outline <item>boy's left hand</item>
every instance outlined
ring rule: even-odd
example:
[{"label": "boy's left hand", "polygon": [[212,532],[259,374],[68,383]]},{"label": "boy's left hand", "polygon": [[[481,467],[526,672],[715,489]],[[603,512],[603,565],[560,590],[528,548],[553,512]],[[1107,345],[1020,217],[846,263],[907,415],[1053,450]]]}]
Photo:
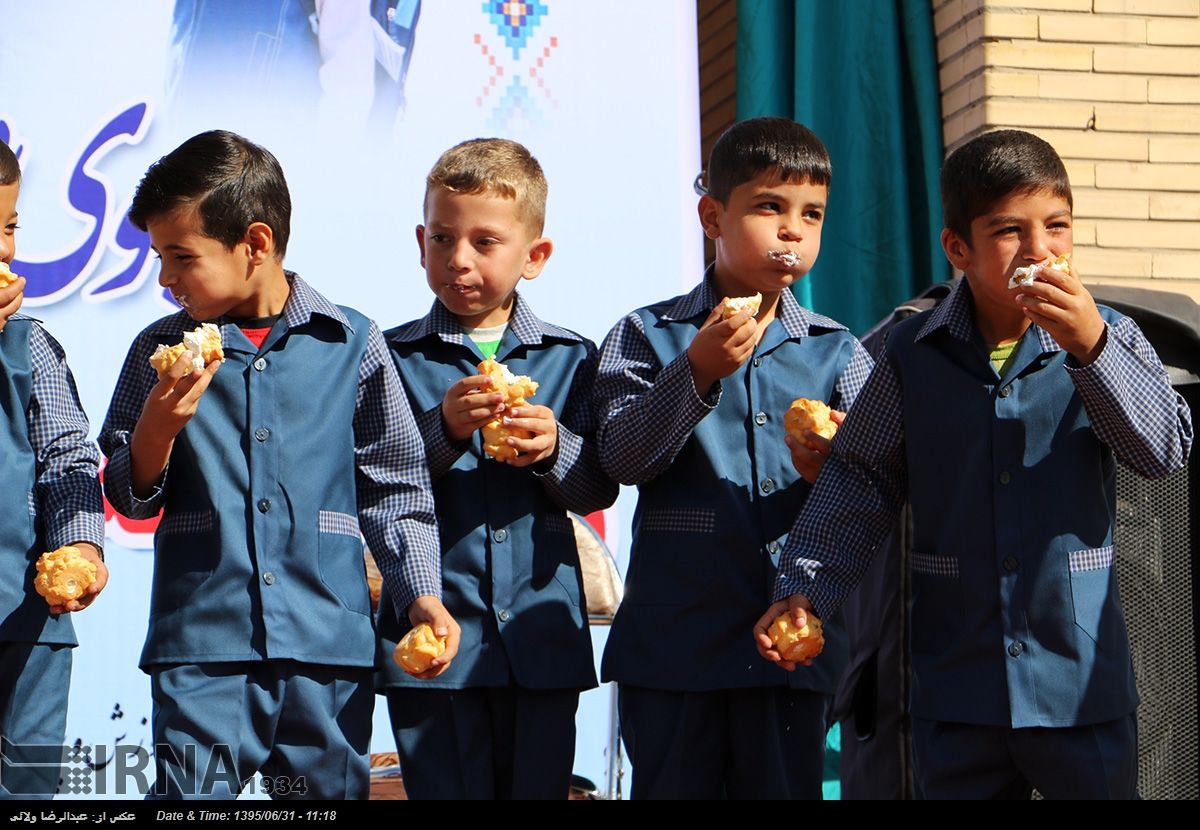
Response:
[{"label": "boy's left hand", "polygon": [[428,671],[413,676],[419,679],[431,679],[437,677],[448,669],[458,651],[461,635],[461,627],[438,598],[426,595],[416,598],[407,610],[410,622],[414,627],[422,623],[429,623],[436,637],[446,637],[446,647],[444,653],[433,660]]},{"label": "boy's left hand", "polygon": [[64,613],[81,611],[90,606],[107,584],[108,576],[108,571],[105,564],[101,558],[99,551],[93,544],[86,542],[75,542],[71,545],[80,551],[82,556],[96,566],[96,578],[86,592],[78,600],[70,600],[64,605],[50,606],[50,612],[55,615]]},{"label": "boy's left hand", "polygon": [[1104,345],[1106,326],[1098,311],[1094,299],[1082,284],[1072,265],[1068,273],[1047,268],[1041,270],[1035,282],[1023,288],[1016,298],[1027,318],[1048,332],[1062,348],[1070,354],[1082,365],[1089,365],[1098,356]]},{"label": "boy's left hand", "polygon": [[[814,450],[789,435],[785,435],[785,442],[790,450],[793,465],[804,480],[811,484],[815,483],[818,475],[830,453],[831,441],[809,431],[808,436],[811,441],[818,446]],[[845,412],[830,409],[830,419],[840,427],[846,416]]]},{"label": "boy's left hand", "polygon": [[535,435],[531,439],[507,438],[507,445],[517,450],[519,454],[516,458],[507,459],[506,463],[519,467],[527,467],[552,455],[557,444],[557,422],[552,410],[545,406],[522,405],[509,410],[504,417],[505,425],[531,431]]}]

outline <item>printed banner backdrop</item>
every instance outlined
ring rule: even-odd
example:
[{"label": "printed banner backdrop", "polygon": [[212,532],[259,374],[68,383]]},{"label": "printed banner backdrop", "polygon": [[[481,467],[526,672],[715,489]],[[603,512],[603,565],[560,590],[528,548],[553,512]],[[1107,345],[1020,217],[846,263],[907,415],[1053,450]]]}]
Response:
[{"label": "printed banner backdrop", "polygon": [[[256,0],[128,0],[64,6],[0,0],[0,137],[17,151],[23,167],[16,272],[27,277],[24,312],[41,319],[65,347],[95,434],[103,419],[118,371],[133,336],[154,319],[176,310],[157,283],[157,263],[146,236],[124,220],[135,186],[149,164],[196,132],[219,127],[239,132],[275,152],[288,178],[293,200],[292,234],[286,264],[335,301],[361,309],[386,328],[425,314],[432,300],[419,264],[414,228],[420,221],[425,173],[443,150],[467,137],[504,136],[524,142],[541,161],[550,183],[547,228],[556,250],[542,277],[521,289],[540,316],[599,341],[622,313],[679,292],[700,278],[702,248],[691,183],[699,169],[695,4],[684,0],[621,6],[548,0]],[[107,554],[112,580],[98,603],[79,617],[67,741],[94,748],[91,768],[112,760],[114,745],[151,745],[149,681],[136,667],[146,628],[154,522],[130,522],[109,512]],[[603,688],[585,695],[580,711],[576,771],[605,785],[610,692]],[[120,782],[67,765],[64,797],[117,796]],[[633,496],[627,492],[598,522],[622,562]],[[379,706],[372,750],[393,750],[383,706]],[[605,631],[594,629],[598,659]]]}]

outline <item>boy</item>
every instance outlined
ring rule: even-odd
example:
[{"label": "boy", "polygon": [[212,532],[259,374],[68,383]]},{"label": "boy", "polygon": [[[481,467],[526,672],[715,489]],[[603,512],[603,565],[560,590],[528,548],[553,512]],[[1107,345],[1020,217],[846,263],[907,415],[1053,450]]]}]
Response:
[{"label": "boy", "polygon": [[773,617],[791,608],[830,614],[854,585],[905,499],[912,503],[912,689],[913,742],[918,788],[929,798],[1028,798],[1033,787],[1048,798],[1131,798],[1136,796],[1136,691],[1112,564],[1116,458],[1147,478],[1165,476],[1185,464],[1192,440],[1191,414],[1133,321],[1095,303],[1074,272],[1041,268],[1032,285],[1009,288],[1013,272],[1072,252],[1072,196],[1065,168],[1050,144],[1022,131],[1005,130],[977,137],[950,156],[940,177],[945,217],[942,244],[948,259],[966,276],[940,306],[896,325],[884,355],[836,440],[819,484],[788,540],[772,606],[754,630],[764,657],[781,662],[762,631]]},{"label": "boy", "polygon": [[[34,319],[16,315],[25,283],[19,279],[0,289],[0,395],[4,422],[0,432],[0,575],[0,756],[0,798],[51,798],[57,788],[65,733],[72,649],[77,643],[69,614],[92,604],[107,582],[108,574],[103,560],[104,514],[99,481],[99,453],[88,437],[88,424],[61,346]],[[52,608],[34,589],[35,562],[42,552],[66,545],[75,546],[97,569],[96,579],[82,598]],[[0,141],[0,261],[7,266],[15,257],[20,168],[13,150]]]},{"label": "boy", "polygon": [[[554,248],[543,232],[547,186],[540,164],[522,145],[503,139],[474,139],[443,153],[428,175],[423,224],[415,230],[434,305],[427,315],[386,334],[426,444],[442,541],[442,575],[446,606],[462,627],[461,649],[453,667],[434,679],[413,680],[389,659],[401,631],[387,612],[381,619],[383,678],[407,792],[413,798],[566,799],[575,749],[575,715],[580,691],[596,685],[578,555],[568,511],[584,514],[610,506],[618,489],[603,473],[597,457],[591,396],[597,361],[595,345],[578,334],[541,321],[515,289],[520,282],[538,277]],[[541,384],[532,402],[505,411],[504,397],[476,367],[488,357]],[[480,428],[497,415],[532,438],[507,438],[506,446],[517,453],[502,462],[484,454]]]},{"label": "boy", "polygon": [[[197,135],[151,166],[136,191],[129,218],[148,233],[162,263],[159,281],[185,310],[151,324],[137,337],[128,354],[100,440],[109,460],[104,486],[116,510],[136,519],[164,512],[157,532],[150,623],[140,665],[152,679],[158,796],[236,796],[243,781],[261,769],[272,795],[362,799],[368,795],[374,641],[359,524],[398,608],[441,629],[451,638],[443,663],[454,657],[456,631],[441,606],[433,507],[420,441],[384,343],[374,323],[351,309],[333,305],[283,265],[290,227],[290,198],[280,165],[269,152],[230,132],[216,131]],[[172,344],[201,321],[218,322],[225,358],[194,371],[186,351],[161,380],[147,361],[157,343]]]},{"label": "boy", "polygon": [[[828,153],[810,129],[784,118],[756,118],[731,126],[712,149],[708,169],[709,187],[697,210],[706,235],[715,241],[716,262],[692,292],[636,311],[619,322],[603,344],[596,392],[601,406],[600,451],[607,472],[619,482],[640,486],[625,597],[612,627],[603,662],[604,679],[619,682],[621,730],[633,764],[633,798],[820,798],[825,741],[832,699],[846,650],[844,631],[826,625],[828,661],[820,673],[798,678],[762,670],[746,632],[770,591],[780,545],[827,453],[808,450],[784,436],[784,414],[795,397],[815,398],[841,411],[850,407],[872,365],[869,356],[841,324],[800,308],[788,287],[809,272],[818,254],[831,173]],[[722,320],[720,301],[761,292],[757,316],[746,310]]]}]

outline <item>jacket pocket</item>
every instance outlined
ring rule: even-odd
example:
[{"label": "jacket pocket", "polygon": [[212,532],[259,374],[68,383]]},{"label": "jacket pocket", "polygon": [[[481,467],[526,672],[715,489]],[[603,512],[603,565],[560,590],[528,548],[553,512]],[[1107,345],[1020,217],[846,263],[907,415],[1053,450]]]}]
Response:
[{"label": "jacket pocket", "polygon": [[960,630],[962,623],[962,595],[958,557],[929,554],[915,551],[909,557],[912,591],[912,609],[911,642],[914,653],[925,654],[938,654],[945,650]]},{"label": "jacket pocket", "polygon": [[155,559],[153,581],[151,616],[177,611],[215,571],[220,555],[215,516],[212,510],[170,512],[164,514],[155,533]]},{"label": "jacket pocket", "polygon": [[672,508],[656,508],[646,510],[641,520],[640,531],[644,533],[654,532],[671,533],[694,533],[711,534],[716,532],[716,511],[708,509]]},{"label": "jacket pocket", "polygon": [[351,514],[323,510],[318,512],[318,566],[321,580],[342,605],[349,610],[370,617],[370,599],[364,555],[364,546],[357,517]]},{"label": "jacket pocket", "polygon": [[1114,612],[1109,607],[1112,587],[1114,548],[1110,545],[1102,547],[1069,552],[1067,557],[1071,589],[1072,608],[1075,624],[1094,641],[1099,642],[1104,614]]}]

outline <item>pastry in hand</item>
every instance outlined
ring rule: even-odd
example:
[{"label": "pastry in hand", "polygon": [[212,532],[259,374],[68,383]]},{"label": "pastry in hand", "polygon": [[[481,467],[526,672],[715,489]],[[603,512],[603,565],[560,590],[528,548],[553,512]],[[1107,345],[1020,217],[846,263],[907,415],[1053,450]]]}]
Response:
[{"label": "pastry in hand", "polygon": [[428,623],[421,623],[409,631],[398,643],[393,654],[393,660],[411,675],[418,675],[428,671],[433,660],[443,654],[446,649],[446,638],[436,636]]},{"label": "pastry in hand", "polygon": [[192,367],[194,371],[203,370],[208,363],[224,360],[220,329],[214,324],[206,322],[193,331],[184,333],[182,342],[173,346],[159,345],[149,359],[160,378],[164,377],[186,350],[192,353]]},{"label": "pastry in hand", "polygon": [[1066,253],[1051,260],[1015,269],[1008,283],[1008,288],[1012,289],[1032,285],[1039,273],[1046,269],[1063,272],[1070,272],[1070,254]]},{"label": "pastry in hand", "polygon": [[4,288],[16,282],[20,277],[11,271],[7,263],[0,261],[0,288]]},{"label": "pastry in hand", "polygon": [[505,394],[504,411],[491,420],[481,428],[484,451],[496,459],[501,460],[516,458],[519,454],[515,448],[508,446],[506,442],[509,437],[528,440],[535,436],[531,431],[503,424],[503,418],[512,408],[521,406],[527,403],[527,398],[534,395],[539,385],[528,377],[514,375],[503,365],[492,359],[486,359],[476,367],[480,374],[489,376],[493,383],[493,390]]},{"label": "pastry in hand", "polygon": [[808,435],[809,431],[831,441],[839,426],[830,417],[831,409],[822,401],[801,398],[794,401],[785,414],[784,420],[786,433],[810,449],[817,450],[822,447]]},{"label": "pastry in hand", "polygon": [[73,546],[63,546],[52,552],[45,552],[36,562],[35,590],[52,606],[61,606],[72,600],[79,600],[97,578],[97,568],[92,562],[85,558],[79,549]]},{"label": "pastry in hand", "polygon": [[798,662],[813,659],[823,651],[824,641],[821,620],[811,612],[806,612],[805,624],[798,627],[792,619],[792,612],[788,611],[776,618],[767,631],[774,647],[785,661]]},{"label": "pastry in hand", "polygon": [[758,314],[762,300],[762,294],[756,292],[753,296],[734,298],[724,297],[721,304],[721,313],[722,319],[729,319],[743,310],[747,310],[752,318]]}]

